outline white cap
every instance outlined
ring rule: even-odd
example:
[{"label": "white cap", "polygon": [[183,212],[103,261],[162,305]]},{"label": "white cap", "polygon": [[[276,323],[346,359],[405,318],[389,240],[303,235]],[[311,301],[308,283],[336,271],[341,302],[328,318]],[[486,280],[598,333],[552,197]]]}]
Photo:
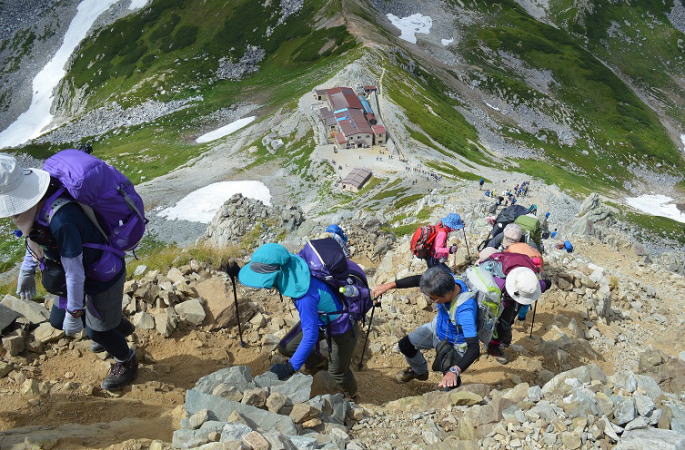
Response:
[{"label": "white cap", "polygon": [[0,218],[5,218],[20,214],[28,210],[40,201],[49,187],[50,179],[48,172],[38,169],[24,169],[18,166],[15,157],[5,153],[0,153]]}]

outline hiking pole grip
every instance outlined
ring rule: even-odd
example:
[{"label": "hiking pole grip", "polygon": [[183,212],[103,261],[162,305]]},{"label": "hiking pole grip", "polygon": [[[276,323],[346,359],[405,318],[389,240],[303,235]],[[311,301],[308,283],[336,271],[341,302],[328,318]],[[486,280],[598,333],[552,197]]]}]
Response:
[{"label": "hiking pole grip", "polygon": [[229,276],[231,280],[233,291],[234,297],[235,311],[236,321],[239,333],[240,345],[242,347],[247,347],[247,344],[243,341],[242,330],[239,315],[239,305],[237,297],[236,278],[240,270],[240,266],[233,260],[228,265],[226,271]]},{"label": "hiking pole grip", "polygon": [[[365,339],[359,364],[358,365],[358,370],[361,370],[363,366],[364,357],[369,338],[370,333],[372,326],[376,306],[381,306],[380,301],[376,301],[373,305],[371,309],[371,313]],[[377,298],[381,299],[382,295]]]}]

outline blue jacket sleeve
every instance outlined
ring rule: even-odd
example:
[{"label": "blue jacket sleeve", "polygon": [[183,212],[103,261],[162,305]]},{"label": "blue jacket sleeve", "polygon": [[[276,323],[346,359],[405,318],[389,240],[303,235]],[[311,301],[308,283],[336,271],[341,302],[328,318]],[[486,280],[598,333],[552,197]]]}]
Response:
[{"label": "blue jacket sleeve", "polygon": [[318,305],[319,299],[315,296],[309,293],[295,302],[300,318],[302,331],[302,339],[295,352],[290,359],[290,364],[295,371],[299,370],[314,349],[319,339],[319,327]]},{"label": "blue jacket sleeve", "polygon": [[461,327],[465,339],[477,337],[477,320],[478,308],[475,299],[466,302],[458,307],[457,312],[457,321]]}]

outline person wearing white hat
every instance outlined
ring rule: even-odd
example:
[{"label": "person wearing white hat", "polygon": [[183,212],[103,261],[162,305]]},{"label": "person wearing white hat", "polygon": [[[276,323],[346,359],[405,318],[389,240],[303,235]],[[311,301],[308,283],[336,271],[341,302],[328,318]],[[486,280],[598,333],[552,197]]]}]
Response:
[{"label": "person wearing white hat", "polygon": [[530,305],[540,298],[542,293],[551,287],[551,282],[545,279],[539,280],[534,270],[528,267],[516,267],[508,271],[505,278],[494,277],[495,281],[502,290],[503,294],[502,302],[503,310],[496,325],[493,337],[487,348],[488,354],[492,356],[502,364],[506,364],[508,360],[501,347],[510,345],[512,338],[512,326],[515,318],[521,306]]},{"label": "person wearing white hat", "polygon": [[[36,292],[34,275],[36,267],[40,264],[43,284],[49,292],[59,296],[51,315],[51,325],[64,330],[66,335],[75,335],[84,329],[84,321],[88,336],[103,347],[116,360],[102,384],[103,389],[110,390],[120,389],[134,380],[138,365],[134,352],[127,345],[125,336],[133,331],[133,327],[122,315],[123,286],[126,274],[124,258],[106,281],[94,279],[86,275],[88,269],[101,260],[105,252],[92,247],[107,243],[94,223],[87,217],[81,207],[67,195],[59,193],[61,185],[42,169],[20,167],[13,156],[0,152],[0,218],[10,218],[19,229],[18,235],[26,236],[27,253],[20,270],[17,292],[23,300],[30,301]],[[67,311],[63,315],[54,313],[61,309]]]}]

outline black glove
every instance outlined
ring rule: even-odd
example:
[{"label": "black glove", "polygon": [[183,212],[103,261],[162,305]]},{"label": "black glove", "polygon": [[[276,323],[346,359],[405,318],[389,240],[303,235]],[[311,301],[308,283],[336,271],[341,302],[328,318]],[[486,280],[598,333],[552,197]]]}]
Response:
[{"label": "black glove", "polygon": [[279,380],[286,380],[296,372],[292,367],[289,362],[284,363],[273,364],[269,370],[277,375]]}]

